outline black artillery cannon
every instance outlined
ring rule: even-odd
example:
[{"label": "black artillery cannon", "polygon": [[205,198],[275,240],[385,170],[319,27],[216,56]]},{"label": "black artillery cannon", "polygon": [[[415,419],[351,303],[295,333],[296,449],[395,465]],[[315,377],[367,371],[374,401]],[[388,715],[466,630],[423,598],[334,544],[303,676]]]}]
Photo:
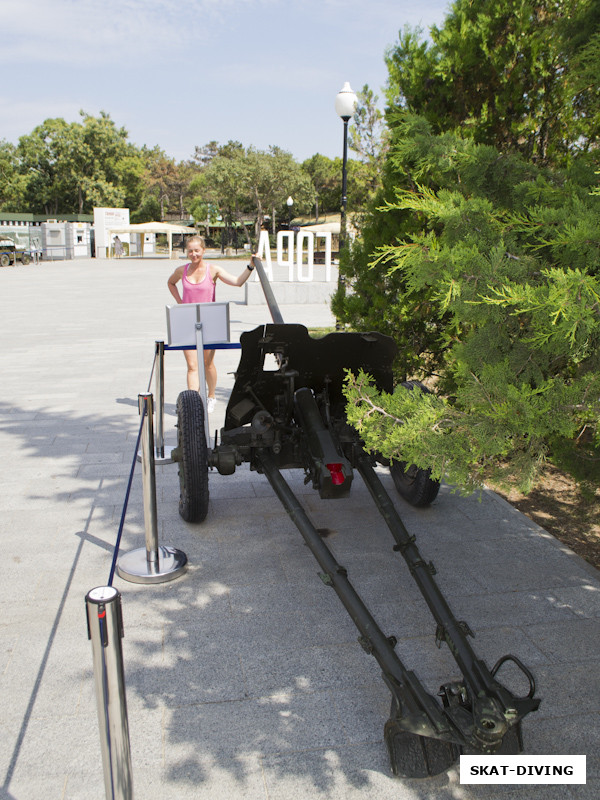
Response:
[{"label": "black artillery cannon", "polygon": [[[180,515],[188,522],[203,522],[208,510],[208,468],[230,476],[242,462],[265,476],[318,562],[322,580],[335,591],[357,627],[361,646],[377,660],[391,695],[391,712],[383,731],[394,775],[414,778],[432,776],[448,768],[460,754],[513,754],[522,751],[521,720],[539,706],[533,675],[514,655],[504,655],[491,670],[475,653],[467,638],[473,634],[466,623],[456,619],[435,581],[433,564],[425,560],[408,532],[375,469],[376,457],[366,452],[357,431],[347,423],[343,385],[346,372],[362,370],[372,376],[379,390],[392,392],[395,345],[392,339],[379,333],[334,333],[314,340],[303,325],[284,325],[260,260],[254,259],[274,322],[241,335],[242,353],[219,442],[210,450],[205,438],[204,409],[199,393],[184,390],[177,400],[178,443],[173,455],[180,465]],[[436,697],[428,693],[413,671],[407,670],[395,652],[396,640],[383,633],[349,580],[346,570],[338,563],[282,475],[282,469],[301,469],[323,499],[342,498],[349,494],[355,469],[360,474],[394,538],[393,550],[403,557],[437,624],[436,643],[447,644],[463,677],[443,684]],[[394,462],[390,467],[397,489],[412,505],[425,506],[436,497],[438,486],[425,471]],[[498,680],[499,669],[510,661],[524,674],[530,690],[526,696],[516,696]],[[418,390],[419,384],[409,383],[406,388]]]}]

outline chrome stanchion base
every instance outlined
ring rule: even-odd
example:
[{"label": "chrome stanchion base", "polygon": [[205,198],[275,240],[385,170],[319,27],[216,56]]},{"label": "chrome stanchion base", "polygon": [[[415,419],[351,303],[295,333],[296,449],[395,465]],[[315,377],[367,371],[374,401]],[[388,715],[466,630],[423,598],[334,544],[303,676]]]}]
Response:
[{"label": "chrome stanchion base", "polygon": [[[172,452],[177,448],[174,446],[165,446],[163,449],[164,455],[160,455],[157,449],[155,449],[155,454],[154,459],[155,465],[164,465],[174,463],[174,459],[172,457]],[[142,460],[141,448],[136,455],[136,459],[139,464]]]},{"label": "chrome stanchion base", "polygon": [[182,575],[186,568],[187,562],[187,557],[185,553],[171,546],[158,546],[158,564],[148,562],[146,548],[139,548],[121,556],[117,565],[117,572],[120,577],[130,582],[146,584],[162,583],[172,580]]}]

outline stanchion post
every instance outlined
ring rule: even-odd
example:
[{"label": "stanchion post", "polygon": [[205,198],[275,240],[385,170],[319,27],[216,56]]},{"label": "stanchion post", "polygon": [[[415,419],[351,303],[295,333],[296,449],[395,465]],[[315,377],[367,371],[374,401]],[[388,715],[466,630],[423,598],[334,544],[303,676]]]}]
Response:
[{"label": "stanchion post", "polygon": [[[156,429],[155,441],[153,445],[155,449],[155,464],[164,465],[174,463],[172,455],[174,447],[165,447],[164,436],[164,358],[165,346],[164,341],[155,341],[155,358],[153,371],[155,375],[156,415]],[[142,461],[142,455],[138,452],[137,457],[138,463]]]},{"label": "stanchion post", "polygon": [[142,432],[142,465],[143,499],[146,546],[146,557],[149,565],[158,565],[158,534],[154,446],[153,421],[153,399],[152,394],[140,394],[138,398],[140,414],[145,414]]},{"label": "stanchion post", "polygon": [[123,579],[138,583],[160,583],[174,579],[184,572],[187,562],[187,556],[181,550],[168,546],[158,546],[158,529],[156,491],[153,422],[153,401],[151,393],[138,395],[140,414],[144,414],[144,422],[142,428],[141,445],[143,500],[146,547],[137,549],[123,555],[118,561],[117,572]]},{"label": "stanchion post", "polygon": [[112,586],[94,588],[86,595],[86,606],[88,637],[92,643],[94,677],[103,764],[106,800],[132,800],[133,794],[131,759],[121,639],[123,635],[123,629],[120,593]]}]

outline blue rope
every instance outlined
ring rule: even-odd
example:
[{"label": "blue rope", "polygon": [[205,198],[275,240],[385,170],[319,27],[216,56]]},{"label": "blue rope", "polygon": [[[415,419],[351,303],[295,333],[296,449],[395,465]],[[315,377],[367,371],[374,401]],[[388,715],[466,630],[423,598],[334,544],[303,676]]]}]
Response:
[{"label": "blue rope", "polygon": [[130,473],[123,507],[121,517],[118,534],[115,546],[111,568],[107,585],[112,586],[120,545],[129,498],[136,464],[137,456],[139,449],[143,426],[147,411],[147,403],[144,403],[143,412],[141,416],[141,420]]},{"label": "blue rope", "polygon": [[[204,345],[204,350],[232,349],[241,349],[241,343],[217,343],[215,344],[210,344]],[[164,350],[196,350],[196,345],[165,345]]]}]

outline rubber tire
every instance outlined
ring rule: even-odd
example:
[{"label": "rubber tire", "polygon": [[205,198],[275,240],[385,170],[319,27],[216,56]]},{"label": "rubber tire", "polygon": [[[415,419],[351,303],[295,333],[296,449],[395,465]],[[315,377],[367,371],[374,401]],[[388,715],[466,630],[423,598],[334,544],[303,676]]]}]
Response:
[{"label": "rubber tire", "polygon": [[390,472],[396,488],[401,497],[414,507],[422,508],[430,505],[437,497],[440,486],[439,482],[430,478],[430,470],[419,469],[414,465],[408,465],[404,462],[393,462],[390,466]]},{"label": "rubber tire", "polygon": [[180,515],[186,522],[197,523],[204,521],[208,511],[209,498],[208,475],[208,455],[204,424],[204,409],[201,397],[196,391],[188,390],[180,393],[176,407],[177,413],[180,491],[179,510]]},{"label": "rubber tire", "polygon": [[[405,462],[392,462],[389,467],[396,489],[402,498],[415,507],[425,507],[429,505],[436,499],[440,486],[439,482],[431,479],[429,470],[418,468],[414,465],[409,465]],[[418,389],[424,393],[430,393],[429,389],[418,381],[405,381],[400,385],[410,390]]]},{"label": "rubber tire", "polygon": [[3,253],[0,257],[0,266],[2,267],[6,267],[10,265],[10,258],[7,253]]},{"label": "rubber tire", "polygon": [[27,254],[23,254],[21,258],[21,261],[23,265],[27,265],[30,263],[31,259],[31,257]]}]

